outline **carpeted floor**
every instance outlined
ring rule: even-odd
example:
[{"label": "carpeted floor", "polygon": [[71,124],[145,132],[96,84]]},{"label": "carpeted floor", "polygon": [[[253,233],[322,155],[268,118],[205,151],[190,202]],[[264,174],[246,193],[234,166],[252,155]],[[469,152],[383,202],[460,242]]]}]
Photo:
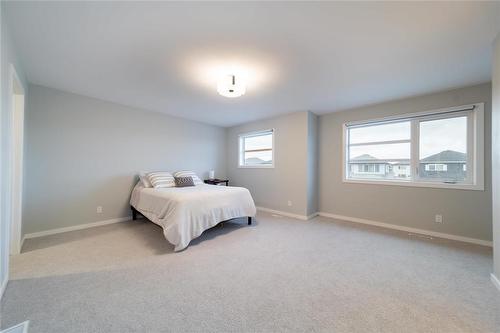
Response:
[{"label": "carpeted floor", "polygon": [[174,253],[157,226],[140,220],[29,240],[25,243],[22,254],[12,258],[11,279],[2,302],[1,325],[5,327],[29,319],[31,332],[65,332],[276,332],[280,331],[315,332],[500,332],[500,294],[488,279],[492,265],[492,249],[450,241],[416,238],[400,232],[357,225],[324,218],[316,218],[308,222],[259,213],[255,225],[248,227],[243,219],[208,231],[181,253]]}]

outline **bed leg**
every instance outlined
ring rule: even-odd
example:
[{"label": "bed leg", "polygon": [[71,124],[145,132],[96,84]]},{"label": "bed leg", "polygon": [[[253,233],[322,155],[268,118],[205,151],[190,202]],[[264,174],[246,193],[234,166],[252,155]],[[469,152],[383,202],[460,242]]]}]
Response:
[{"label": "bed leg", "polygon": [[132,218],[133,220],[137,220],[137,210],[132,206],[131,205],[132,213]]},{"label": "bed leg", "polygon": [[252,217],[249,216],[248,219],[248,225],[251,225],[252,223]]}]

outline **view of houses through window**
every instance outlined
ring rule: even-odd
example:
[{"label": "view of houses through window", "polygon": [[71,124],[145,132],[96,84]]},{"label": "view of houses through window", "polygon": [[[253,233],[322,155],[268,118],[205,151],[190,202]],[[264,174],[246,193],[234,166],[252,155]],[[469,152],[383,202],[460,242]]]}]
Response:
[{"label": "view of houses through window", "polygon": [[359,127],[350,128],[348,131],[349,141],[349,151],[348,149],[349,162],[348,169],[350,178],[379,179],[407,179],[411,176],[410,166],[411,121],[402,121],[393,123],[371,124]]},{"label": "view of houses through window", "polygon": [[273,137],[274,131],[272,130],[263,131],[250,133],[240,135],[239,140],[239,167],[273,167]]},{"label": "view of houses through window", "polygon": [[420,131],[419,135],[420,139],[419,152],[420,158],[419,177],[426,179],[442,179],[446,181],[456,181],[458,182],[466,180],[467,148],[467,117],[464,116],[426,121],[419,122]]},{"label": "view of houses through window", "polygon": [[[468,141],[467,128],[467,115],[456,115],[452,114],[444,117],[400,120],[395,122],[375,123],[358,126],[347,127],[346,136],[348,140],[346,155],[347,159],[347,179],[377,179],[411,181],[435,181],[455,183],[464,182],[467,178],[467,145]],[[412,163],[412,154],[417,154],[414,158],[418,162]],[[412,134],[412,128],[418,132]]]}]

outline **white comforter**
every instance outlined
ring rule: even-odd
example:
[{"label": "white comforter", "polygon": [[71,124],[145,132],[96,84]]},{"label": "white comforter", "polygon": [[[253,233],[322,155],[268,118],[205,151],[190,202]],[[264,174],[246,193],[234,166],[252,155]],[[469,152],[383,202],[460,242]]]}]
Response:
[{"label": "white comforter", "polygon": [[238,217],[255,216],[256,210],[254,202],[249,191],[245,188],[220,186],[203,184],[192,187],[155,189],[151,188],[144,188],[140,182],[133,189],[130,204],[149,219],[163,228],[165,238],[175,246],[175,251],[183,250],[188,246],[191,240],[197,238],[204,231],[223,221]]}]

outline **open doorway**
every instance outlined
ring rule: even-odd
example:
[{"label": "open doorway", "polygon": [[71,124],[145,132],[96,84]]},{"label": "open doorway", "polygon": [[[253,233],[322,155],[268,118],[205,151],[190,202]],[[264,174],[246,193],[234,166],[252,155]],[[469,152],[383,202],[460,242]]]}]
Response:
[{"label": "open doorway", "polygon": [[25,90],[13,65],[10,65],[10,81],[11,85],[10,94],[11,125],[10,174],[11,201],[10,208],[11,213],[10,216],[11,225],[10,254],[20,254],[22,245],[22,200],[23,178],[23,158],[24,136],[24,118],[25,96]]}]

